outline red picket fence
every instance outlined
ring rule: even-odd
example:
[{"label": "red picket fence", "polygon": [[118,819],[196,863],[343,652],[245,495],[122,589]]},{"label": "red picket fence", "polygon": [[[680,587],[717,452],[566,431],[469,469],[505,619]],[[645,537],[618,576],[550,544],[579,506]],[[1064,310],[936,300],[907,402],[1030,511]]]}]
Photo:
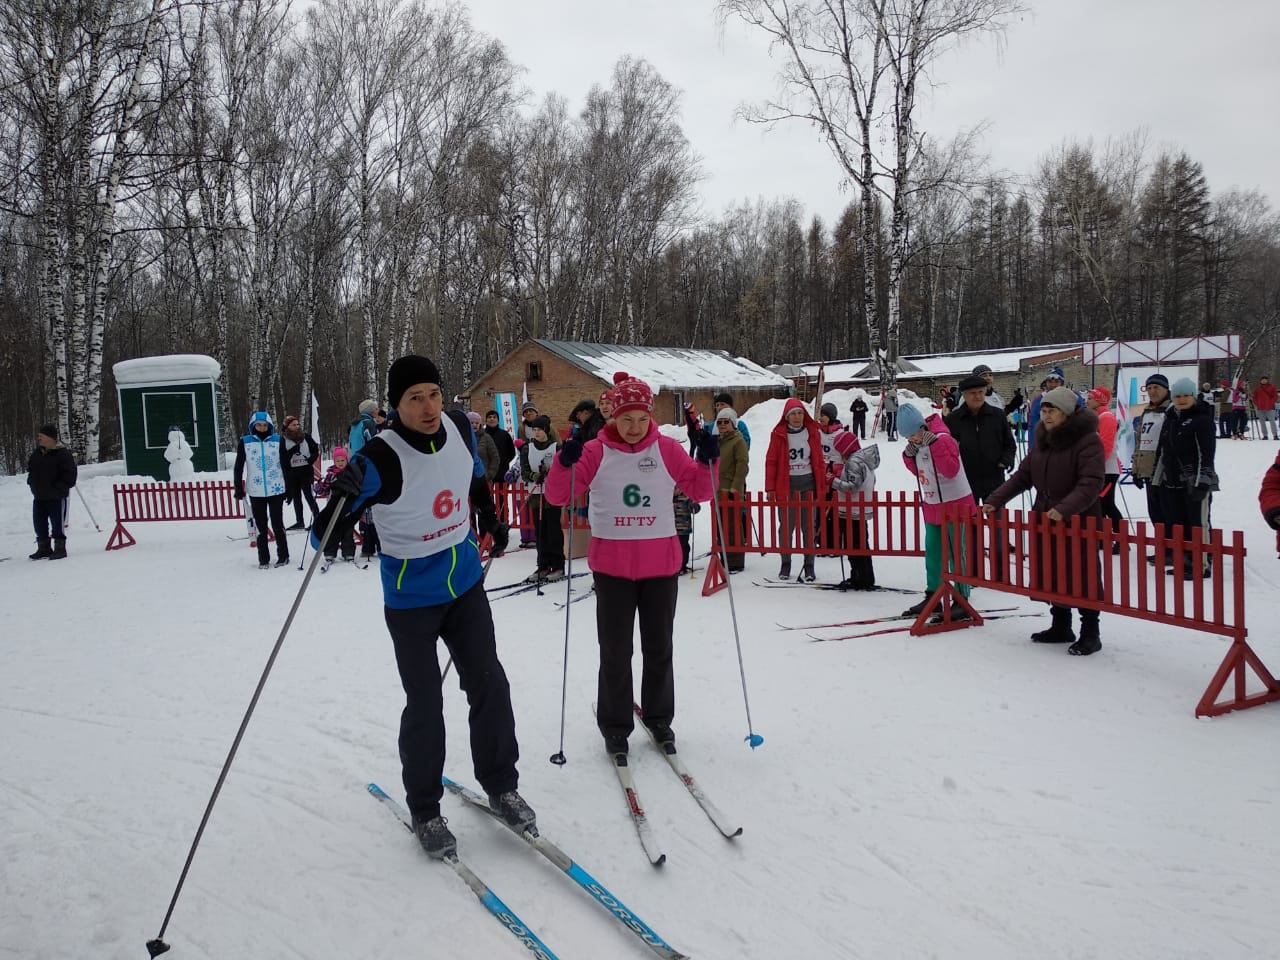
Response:
[{"label": "red picket fence", "polygon": [[[794,495],[786,499],[771,498],[769,494],[752,492],[727,498],[722,492],[718,497],[719,523],[712,526],[713,549],[702,592],[705,597],[723,588],[726,577],[720,553],[798,554],[805,557],[838,553],[847,556],[924,556],[924,539],[919,492],[886,492],[868,497],[839,492],[822,501]],[[780,527],[784,514],[789,520],[785,530]]]},{"label": "red picket fence", "polygon": [[243,501],[235,500],[232,481],[197,481],[190,482],[115,484],[113,488],[116,522],[106,546],[107,550],[123,549],[137,542],[123,524],[141,522],[242,519],[246,517]]},{"label": "red picket fence", "polygon": [[[1248,644],[1245,611],[1244,535],[1232,530],[1226,543],[1222,530],[1198,531],[1206,535],[1188,538],[1178,525],[1167,534],[1147,523],[1124,524],[1117,530],[1077,516],[1055,522],[1043,514],[1001,511],[985,516],[951,510],[944,512],[944,583],[911,630],[918,635],[980,624],[982,619],[927,625],[929,614],[947,597],[973,611],[951,584],[966,584],[1012,593],[1069,607],[1085,607],[1107,613],[1197,630],[1231,638],[1230,648],[1196,707],[1196,716],[1212,716],[1280,700],[1280,685]],[[1263,686],[1262,692],[1248,693],[1246,668],[1251,669]],[[1218,701],[1229,680],[1234,680],[1230,699]],[[1164,556],[1170,556],[1174,575],[1165,574]],[[1187,578],[1180,576],[1185,567],[1198,574]],[[1148,564],[1149,554],[1158,560]]]}]

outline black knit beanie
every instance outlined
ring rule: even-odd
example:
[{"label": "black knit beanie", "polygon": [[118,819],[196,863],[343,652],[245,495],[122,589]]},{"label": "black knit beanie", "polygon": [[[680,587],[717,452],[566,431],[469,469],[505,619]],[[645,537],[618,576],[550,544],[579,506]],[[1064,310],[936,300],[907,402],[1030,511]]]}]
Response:
[{"label": "black knit beanie", "polygon": [[38,433],[49,437],[54,440],[57,440],[59,436],[57,426],[51,423],[43,425],[39,428]]},{"label": "black knit beanie", "polygon": [[403,394],[411,387],[420,383],[428,383],[440,385],[441,380],[438,368],[430,359],[416,355],[406,355],[395,360],[390,366],[388,376],[388,402],[391,407],[398,407]]}]

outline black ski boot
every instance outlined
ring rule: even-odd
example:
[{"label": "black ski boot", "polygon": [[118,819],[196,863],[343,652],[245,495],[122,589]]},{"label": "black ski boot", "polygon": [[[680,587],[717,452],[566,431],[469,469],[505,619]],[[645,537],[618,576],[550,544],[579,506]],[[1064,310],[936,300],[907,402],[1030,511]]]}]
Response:
[{"label": "black ski boot", "polygon": [[53,549],[49,557],[50,560],[62,559],[68,556],[66,549],[66,541],[62,538],[55,538],[53,541]]},{"label": "black ski boot", "polygon": [[605,745],[607,753],[611,756],[621,755],[625,756],[628,752],[628,739],[624,736],[605,736]]},{"label": "black ski boot", "polygon": [[515,790],[488,796],[489,807],[494,811],[509,825],[520,831],[536,826],[536,816],[533,810]]},{"label": "black ski boot", "polygon": [[669,724],[658,723],[649,727],[651,733],[665,754],[673,755],[676,751],[674,734]]},{"label": "black ski boot", "polygon": [[437,815],[428,819],[412,818],[413,831],[427,855],[434,859],[440,860],[456,855],[456,839],[447,826],[447,821],[444,817]]},{"label": "black ski boot", "polygon": [[1101,648],[1099,624],[1099,616],[1097,611],[1083,611],[1081,615],[1080,638],[1067,649],[1070,655],[1077,656],[1086,656],[1098,652]]},{"label": "black ski boot", "polygon": [[928,602],[929,598],[927,595],[925,598],[903,611],[901,616],[905,618],[909,617],[914,618],[918,617],[923,612]]},{"label": "black ski boot", "polygon": [[40,560],[50,558],[52,554],[50,538],[38,538],[38,543],[37,550],[28,556],[30,560]]},{"label": "black ski boot", "polygon": [[1038,643],[1071,643],[1075,641],[1076,637],[1072,629],[1072,609],[1067,607],[1051,606],[1052,622],[1049,628],[1032,634],[1031,641]]}]

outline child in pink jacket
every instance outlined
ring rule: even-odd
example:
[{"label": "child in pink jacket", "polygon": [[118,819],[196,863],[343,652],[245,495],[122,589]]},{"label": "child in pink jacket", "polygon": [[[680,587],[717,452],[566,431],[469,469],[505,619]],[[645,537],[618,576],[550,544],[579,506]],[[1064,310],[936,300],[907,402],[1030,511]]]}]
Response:
[{"label": "child in pink jacket", "polygon": [[627,739],[634,728],[632,663],[634,622],[638,612],[643,665],[639,703],[647,726],[669,754],[675,750],[671,726],[675,707],[672,636],[682,553],[675,526],[672,499],[676,486],[695,502],[710,501],[713,491],[710,463],[718,457],[718,438],[701,430],[693,441],[696,463],[677,440],[662,435],[652,417],[653,393],[643,381],[618,373],[611,394],[613,420],[585,445],[575,438],[566,441],[547,477],[543,493],[551,503],[568,504],[572,477],[574,496],[588,491],[592,535],[587,562],[594,574],[600,666],[598,676],[597,723],[614,762],[627,753]]},{"label": "child in pink jacket", "polygon": [[[943,504],[962,504],[976,512],[976,504],[963,467],[958,445],[951,435],[940,413],[932,411],[927,418],[911,403],[903,403],[898,414],[898,433],[908,440],[903,456],[905,465],[916,478],[920,489],[925,532],[926,598],[904,612],[903,616],[918,616],[942,581],[943,550],[941,521]],[[958,607],[951,610],[951,620],[967,618],[968,614]],[[960,584],[957,590],[967,598],[970,593],[969,585]],[[940,608],[930,622],[940,622],[943,618]],[[953,542],[960,535],[954,528],[948,533]]]}]

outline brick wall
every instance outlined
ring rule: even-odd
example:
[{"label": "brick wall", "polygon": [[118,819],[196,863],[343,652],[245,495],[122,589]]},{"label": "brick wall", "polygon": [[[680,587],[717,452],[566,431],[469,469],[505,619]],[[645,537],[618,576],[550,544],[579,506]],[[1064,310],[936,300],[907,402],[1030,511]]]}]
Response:
[{"label": "brick wall", "polygon": [[[470,397],[470,408],[482,413],[494,406],[494,393],[516,393],[518,400],[526,381],[530,401],[536,404],[540,412],[550,417],[557,430],[562,432],[574,407],[582,398],[598,401],[600,393],[609,385],[530,341],[523,344],[473,384]],[[734,397],[736,413],[742,414],[757,402],[784,394],[785,389],[728,389]],[[661,424],[681,423],[684,417],[677,415],[675,392],[664,390],[655,395],[654,417]],[[683,402],[691,402],[709,419],[713,411],[712,396],[725,389],[721,384],[682,392]],[[528,365],[535,362],[540,365],[541,380],[527,380]]]}]

